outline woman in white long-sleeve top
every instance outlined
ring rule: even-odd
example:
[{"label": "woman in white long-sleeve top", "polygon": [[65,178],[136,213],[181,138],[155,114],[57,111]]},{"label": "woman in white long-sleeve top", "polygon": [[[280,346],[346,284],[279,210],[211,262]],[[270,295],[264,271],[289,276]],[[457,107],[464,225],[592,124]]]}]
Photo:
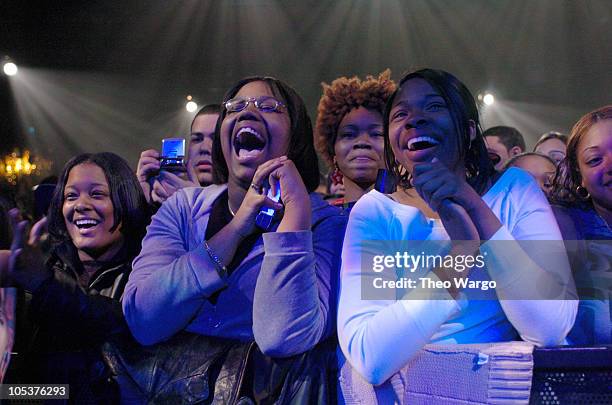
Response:
[{"label": "woman in white long-sleeve top", "polygon": [[[426,344],[479,343],[515,340],[519,338],[541,345],[560,345],[573,324],[577,307],[566,255],[560,242],[561,236],[546,198],[529,174],[519,169],[510,169],[497,179],[487,153],[480,127],[476,104],[468,89],[454,76],[444,71],[424,69],[406,75],[386,106],[384,121],[387,163],[401,180],[397,191],[389,196],[373,190],[359,200],[351,213],[343,247],[338,327],[341,348],[348,361],[371,384],[381,384],[398,371]],[[430,240],[468,241],[468,243],[453,243],[448,255],[452,258],[480,255],[485,265],[461,272],[437,267],[418,269],[433,283],[444,288],[425,290],[417,277],[413,286],[378,299],[368,283],[374,278],[361,258],[384,253],[372,251],[372,241],[399,241]],[[461,280],[496,282],[496,288],[487,289],[462,288]],[[530,245],[518,244],[522,240],[541,240]]]}]

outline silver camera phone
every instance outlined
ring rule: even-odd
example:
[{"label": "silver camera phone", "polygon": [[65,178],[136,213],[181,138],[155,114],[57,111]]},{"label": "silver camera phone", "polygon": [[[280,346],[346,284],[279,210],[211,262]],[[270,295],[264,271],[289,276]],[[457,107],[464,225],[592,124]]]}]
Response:
[{"label": "silver camera phone", "polygon": [[176,171],[185,171],[185,152],[186,146],[185,139],[181,138],[166,138],[162,140],[162,147],[160,161],[161,170]]}]

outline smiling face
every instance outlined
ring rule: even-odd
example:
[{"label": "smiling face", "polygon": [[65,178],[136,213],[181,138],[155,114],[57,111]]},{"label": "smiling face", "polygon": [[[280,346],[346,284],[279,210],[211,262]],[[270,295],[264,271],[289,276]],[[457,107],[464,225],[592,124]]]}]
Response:
[{"label": "smiling face", "polygon": [[398,162],[410,172],[415,164],[429,162],[435,157],[452,171],[465,173],[464,165],[459,152],[459,136],[456,132],[455,127],[448,105],[444,99],[426,80],[419,78],[407,80],[393,101],[389,117],[389,138],[391,147]]},{"label": "smiling face", "polygon": [[123,244],[124,239],[119,226],[112,230],[114,223],[114,210],[108,182],[102,168],[92,163],[82,163],[72,168],[69,174],[64,189],[62,211],[66,228],[71,239],[78,251],[80,260],[104,259],[112,257],[112,253],[118,251]]},{"label": "smiling face", "polygon": [[564,142],[556,138],[552,138],[545,141],[538,145],[535,151],[549,156],[552,159],[558,164],[562,160],[565,158],[567,148]]},{"label": "smiling face", "polygon": [[191,133],[188,150],[188,163],[194,167],[198,178],[199,183],[203,186],[212,184],[212,160],[211,156],[212,150],[212,146],[216,124],[219,114],[203,114],[196,117],[191,128]]},{"label": "smiling face", "polygon": [[384,148],[383,127],[383,119],[380,112],[362,107],[358,107],[345,115],[339,124],[336,141],[334,145],[335,160],[339,169],[344,176],[363,187],[368,187],[376,181],[377,172],[379,168],[384,168],[384,161],[383,152]]},{"label": "smiling face", "polygon": [[[242,111],[234,112],[228,112],[221,125],[220,136],[222,152],[228,168],[228,181],[240,184],[246,189],[250,183],[258,166],[267,161],[287,154],[290,140],[290,133],[291,123],[286,107],[281,106],[277,111],[262,111],[255,107],[254,102],[250,102]],[[261,81],[253,81],[244,85],[233,98],[241,98],[245,99],[266,97],[277,99],[267,84]],[[278,102],[285,103],[285,99]]]},{"label": "smiling face", "polygon": [[595,123],[579,142],[577,149],[578,166],[582,180],[581,185],[588,191],[596,205],[608,211],[612,211],[612,119],[607,119]]}]

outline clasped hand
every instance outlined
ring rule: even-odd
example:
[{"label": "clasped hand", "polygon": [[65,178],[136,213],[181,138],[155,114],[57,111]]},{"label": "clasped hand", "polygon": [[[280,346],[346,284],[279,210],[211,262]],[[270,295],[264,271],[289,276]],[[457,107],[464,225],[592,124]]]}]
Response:
[{"label": "clasped hand", "polygon": [[475,198],[480,199],[480,197],[464,178],[453,173],[435,157],[431,162],[418,164],[413,167],[413,176],[412,183],[420,197],[429,205],[431,209],[439,214],[446,230],[452,240],[479,240],[478,231],[469,214]]},{"label": "clasped hand", "polygon": [[[306,188],[294,163],[285,156],[270,160],[260,165],[254,175],[251,183],[243,200],[232,221],[232,225],[241,236],[246,237],[255,231],[255,218],[262,207],[284,210],[284,214],[278,229],[280,231],[293,231],[310,229],[311,214],[310,201]],[[274,201],[267,196],[266,179],[274,195],[280,185],[282,203]]]}]

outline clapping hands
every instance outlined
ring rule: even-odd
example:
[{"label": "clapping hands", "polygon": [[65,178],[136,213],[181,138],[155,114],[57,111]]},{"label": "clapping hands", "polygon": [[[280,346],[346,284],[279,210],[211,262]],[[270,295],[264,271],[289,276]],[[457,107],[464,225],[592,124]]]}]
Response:
[{"label": "clapping hands", "polygon": [[25,243],[26,239],[26,229],[29,222],[22,219],[18,209],[13,209],[9,211],[9,216],[13,232],[13,238],[10,250],[4,250],[0,251],[0,286],[5,287],[9,287],[18,286],[30,291],[34,290],[44,281],[52,275],[51,271],[46,268],[42,254],[36,245],[44,228],[44,224],[37,223],[38,226],[33,227],[28,239],[28,243]]}]

